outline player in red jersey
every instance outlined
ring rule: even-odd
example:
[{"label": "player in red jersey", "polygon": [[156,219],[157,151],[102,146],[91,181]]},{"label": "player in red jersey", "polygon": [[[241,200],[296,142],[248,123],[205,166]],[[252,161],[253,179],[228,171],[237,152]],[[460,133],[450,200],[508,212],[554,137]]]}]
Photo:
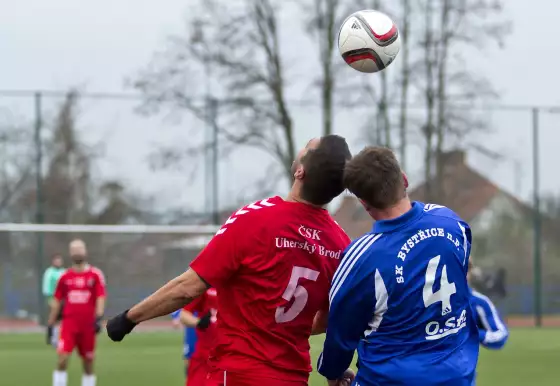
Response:
[{"label": "player in red jersey", "polygon": [[311,368],[308,339],[312,333],[323,332],[328,308],[328,292],[343,249],[349,244],[349,239],[324,207],[343,191],[343,171],[346,162],[351,156],[345,139],[332,135],[310,141],[298,155],[293,165],[293,186],[286,200],[278,197],[252,203],[234,213],[195,260],[188,271],[171,281],[151,296],[132,308],[109,321],[107,331],[111,340],[120,341],[140,322],[168,314],[202,294],[210,286],[216,288],[220,294],[218,301],[219,314],[215,347],[211,351],[209,361],[211,371],[208,376],[207,385],[306,386]]},{"label": "player in red jersey", "polygon": [[[180,320],[183,325],[190,328],[196,328],[197,340],[196,349],[191,357],[187,373],[186,386],[204,386],[209,370],[207,363],[210,351],[213,346],[216,335],[217,307],[217,292],[215,288],[210,288],[202,295],[184,307],[180,315]],[[203,315],[199,318],[193,314]]]},{"label": "player in red jersey", "polygon": [[73,265],[60,278],[56,287],[49,317],[48,325],[52,326],[56,321],[62,300],[64,304],[58,344],[58,360],[57,367],[53,374],[53,386],[67,386],[67,367],[69,358],[74,349],[77,348],[83,364],[82,386],[95,386],[96,380],[93,370],[96,334],[100,331],[100,322],[104,312],[105,302],[105,281],[102,271],[86,263],[87,253],[85,243],[77,238],[70,243],[69,250]]}]

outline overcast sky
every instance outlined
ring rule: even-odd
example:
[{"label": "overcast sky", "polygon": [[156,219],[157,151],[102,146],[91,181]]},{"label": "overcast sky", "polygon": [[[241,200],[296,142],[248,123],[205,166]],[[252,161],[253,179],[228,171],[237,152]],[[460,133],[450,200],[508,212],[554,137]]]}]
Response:
[{"label": "overcast sky", "polygon": [[[1,58],[0,89],[62,89],[78,85],[85,86],[88,91],[131,91],[124,88],[124,79],[146,64],[168,34],[180,32],[184,18],[190,10],[187,2],[178,0],[95,0],[22,0],[14,1],[0,0],[0,48]],[[558,65],[560,58],[560,43],[557,38],[557,15],[560,11],[560,5],[548,0],[506,0],[506,14],[514,22],[514,30],[503,50],[488,50],[471,58],[473,67],[485,74],[501,93],[503,104],[528,105],[560,105]],[[188,139],[172,123],[158,119],[148,120],[133,113],[134,102],[86,102],[82,107],[84,115],[81,127],[86,137],[93,143],[104,142],[103,157],[99,167],[101,175],[124,178],[164,201],[196,207],[201,204],[203,197],[200,178],[194,186],[185,175],[169,173],[150,173],[145,156],[161,140],[176,141]],[[498,163],[476,154],[471,154],[469,160],[476,167],[508,190],[527,198],[531,191],[530,136],[531,118],[529,113],[501,112],[491,115],[495,132],[484,137],[485,144],[506,154],[510,160]],[[541,130],[543,188],[549,191],[560,191],[555,164],[559,162],[560,116],[542,115]],[[237,155],[222,167],[222,200],[235,194],[246,187],[253,174],[250,167],[258,153],[244,153],[252,156]],[[304,123],[298,125],[298,141],[300,145],[319,132],[319,115],[303,111],[294,111],[295,120]],[[0,97],[0,107],[8,108],[13,119],[31,116],[31,102]],[[346,127],[336,127],[338,131],[349,137],[354,149],[358,149],[357,134]],[[51,101],[46,103],[46,110],[55,105]]]}]

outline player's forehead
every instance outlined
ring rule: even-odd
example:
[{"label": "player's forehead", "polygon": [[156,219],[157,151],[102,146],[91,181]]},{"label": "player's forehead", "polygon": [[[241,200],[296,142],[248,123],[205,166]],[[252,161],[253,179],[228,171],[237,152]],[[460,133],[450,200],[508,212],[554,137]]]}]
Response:
[{"label": "player's forehead", "polygon": [[72,240],[69,245],[70,249],[83,249],[85,248],[85,244],[84,241],[80,240]]}]

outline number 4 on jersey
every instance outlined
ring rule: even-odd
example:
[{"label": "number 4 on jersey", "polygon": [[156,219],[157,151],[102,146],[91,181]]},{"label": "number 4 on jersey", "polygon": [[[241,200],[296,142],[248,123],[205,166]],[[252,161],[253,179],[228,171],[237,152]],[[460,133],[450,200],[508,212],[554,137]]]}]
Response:
[{"label": "number 4 on jersey", "polygon": [[446,315],[452,311],[451,303],[450,300],[452,295],[456,293],[456,287],[454,283],[449,282],[447,274],[447,266],[443,264],[440,282],[440,289],[433,293],[433,286],[436,280],[436,274],[440,261],[441,256],[439,255],[430,260],[427,267],[425,278],[425,282],[423,290],[423,300],[426,308],[435,303],[441,302],[442,311],[442,315]]},{"label": "number 4 on jersey", "polygon": [[294,300],[290,308],[288,308],[281,306],[276,309],[275,319],[277,323],[285,323],[294,320],[303,310],[308,300],[308,292],[304,287],[298,284],[300,278],[307,279],[307,280],[316,281],[319,275],[319,272],[311,269],[297,266],[293,266],[291,276],[287,288],[286,288],[282,297],[285,301],[289,302],[293,298]]}]

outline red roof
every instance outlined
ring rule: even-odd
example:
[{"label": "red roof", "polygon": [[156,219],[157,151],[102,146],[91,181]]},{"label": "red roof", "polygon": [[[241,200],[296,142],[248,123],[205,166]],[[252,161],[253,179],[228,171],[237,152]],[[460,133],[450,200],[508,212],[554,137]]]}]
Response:
[{"label": "red roof", "polygon": [[[467,221],[471,221],[489,205],[492,200],[498,193],[505,194],[521,206],[527,208],[527,206],[514,197],[503,191],[491,181],[467,165],[465,161],[465,154],[461,151],[453,151],[446,154],[445,167],[442,180],[442,198],[438,200],[430,200],[427,196],[427,184],[423,183],[409,192],[410,200],[425,202],[432,202],[446,206],[455,211],[459,216]],[[333,216],[352,239],[371,230],[373,221],[354,196],[346,196]]]}]

